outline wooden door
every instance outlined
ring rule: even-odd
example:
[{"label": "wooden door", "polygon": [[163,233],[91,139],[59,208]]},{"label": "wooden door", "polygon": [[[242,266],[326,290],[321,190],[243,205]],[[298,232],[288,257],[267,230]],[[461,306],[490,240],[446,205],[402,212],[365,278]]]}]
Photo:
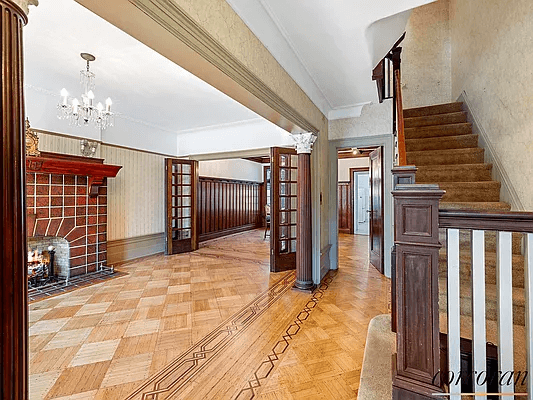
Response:
[{"label": "wooden door", "polygon": [[198,249],[197,212],[198,163],[198,161],[173,159],[169,158],[165,160],[166,178],[166,205],[167,209],[166,218],[166,254],[169,255],[193,251]]},{"label": "wooden door", "polygon": [[356,234],[367,235],[369,234],[369,225],[370,195],[369,172],[355,172],[351,175],[354,175],[354,201],[356,204],[354,208],[354,231]]},{"label": "wooden door", "polygon": [[383,201],[383,174],[382,149],[381,147],[370,153],[370,238],[369,242],[370,258],[370,263],[383,274],[384,271],[384,230]]},{"label": "wooden door", "polygon": [[338,182],[338,228],[339,232],[348,234],[353,233],[353,207],[352,202],[353,192],[351,182]]},{"label": "wooden door", "polygon": [[271,148],[271,189],[270,193],[271,197],[270,201],[271,207],[271,233],[270,237],[271,257],[271,272],[279,272],[296,268],[296,243],[297,221],[297,180],[298,172],[297,168],[298,158],[296,150],[287,148]]}]

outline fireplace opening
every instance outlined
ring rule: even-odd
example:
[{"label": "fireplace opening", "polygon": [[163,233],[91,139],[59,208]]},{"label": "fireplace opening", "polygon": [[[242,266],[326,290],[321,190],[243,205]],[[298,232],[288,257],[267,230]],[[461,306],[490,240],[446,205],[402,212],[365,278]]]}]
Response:
[{"label": "fireplace opening", "polygon": [[27,267],[28,271],[28,282],[30,287],[36,287],[61,280],[65,280],[69,278],[70,262],[70,253],[69,244],[66,239],[59,237],[27,237],[28,261]]}]

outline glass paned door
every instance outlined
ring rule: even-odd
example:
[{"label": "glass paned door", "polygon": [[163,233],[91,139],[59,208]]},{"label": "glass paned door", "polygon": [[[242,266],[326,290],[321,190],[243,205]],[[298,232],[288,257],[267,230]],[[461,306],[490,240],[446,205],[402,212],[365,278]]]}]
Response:
[{"label": "glass paned door", "polygon": [[198,165],[197,161],[190,160],[166,159],[166,201],[167,207],[166,230],[166,254],[174,254],[192,251],[198,249],[197,230],[197,222],[196,197],[198,181]]},{"label": "glass paned door", "polygon": [[298,177],[297,160],[297,155],[295,149],[281,148],[271,148],[271,220],[271,272],[277,272],[296,268],[296,244],[297,222],[297,181]]}]

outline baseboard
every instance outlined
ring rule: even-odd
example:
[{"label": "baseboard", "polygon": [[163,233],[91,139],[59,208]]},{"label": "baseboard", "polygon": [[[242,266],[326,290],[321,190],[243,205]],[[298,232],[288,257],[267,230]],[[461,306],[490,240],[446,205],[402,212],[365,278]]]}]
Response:
[{"label": "baseboard", "polygon": [[111,241],[107,241],[107,262],[109,266],[140,258],[162,253],[165,251],[165,235],[162,231],[161,233],[147,235]]},{"label": "baseboard", "polygon": [[199,243],[214,239],[234,234],[256,229],[261,228],[261,225],[257,224],[249,224],[229,229],[201,234],[199,236]]},{"label": "baseboard", "polygon": [[479,135],[479,146],[485,150],[485,162],[493,165],[492,172],[492,178],[497,181],[501,182],[500,200],[510,204],[513,211],[525,211],[525,209],[500,159],[497,154],[494,146],[491,142],[487,134],[472,108],[471,104],[465,91],[464,90],[456,101],[463,103],[463,110],[467,112],[467,116],[468,122],[472,123],[473,134]]},{"label": "baseboard", "polygon": [[330,243],[321,250],[320,262],[321,280],[327,273],[330,269],[331,264],[330,263],[330,250],[332,246]]}]

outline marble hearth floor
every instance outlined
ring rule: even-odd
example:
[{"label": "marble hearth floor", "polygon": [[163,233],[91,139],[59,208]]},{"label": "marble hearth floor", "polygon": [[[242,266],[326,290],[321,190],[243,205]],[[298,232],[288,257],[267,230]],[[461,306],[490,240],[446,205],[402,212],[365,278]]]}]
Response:
[{"label": "marble hearth floor", "polygon": [[30,305],[30,399],[74,399],[78,400],[167,399],[329,399],[356,398],[368,322],[376,315],[387,312],[389,305],[389,282],[367,263],[367,237],[341,235],[340,270],[329,274],[314,295],[291,290],[294,272],[270,274],[268,262],[269,252],[268,243],[262,240],[262,230],[256,230],[227,238],[211,241],[195,253],[168,257],[157,256],[120,267],[129,275]]}]

